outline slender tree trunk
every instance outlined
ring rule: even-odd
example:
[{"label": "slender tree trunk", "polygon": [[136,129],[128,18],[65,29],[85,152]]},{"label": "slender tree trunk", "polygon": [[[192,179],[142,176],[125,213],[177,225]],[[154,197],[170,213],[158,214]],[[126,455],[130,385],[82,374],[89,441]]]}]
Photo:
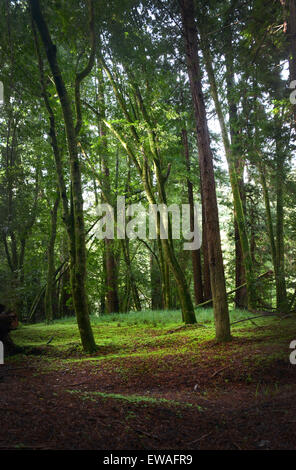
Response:
[{"label": "slender tree trunk", "polygon": [[162,307],[162,300],[161,281],[161,277],[159,267],[158,267],[153,254],[151,252],[150,257],[150,272],[151,294],[151,306],[152,310],[160,310]]},{"label": "slender tree trunk", "polygon": [[[235,244],[235,284],[237,288],[245,283],[245,275],[244,262],[242,248],[239,235],[239,231],[238,226],[236,220],[234,220]],[[243,309],[247,309],[247,291],[245,286],[235,292],[235,298],[234,300],[236,308]]]},{"label": "slender tree trunk", "polygon": [[131,290],[130,279],[131,278],[127,277],[127,280],[124,287],[125,287],[125,291],[121,301],[120,310],[121,311],[124,313],[125,313],[129,312],[130,308],[131,294]]},{"label": "slender tree trunk", "polygon": [[218,94],[217,86],[213,68],[209,45],[206,39],[206,35],[202,35],[203,55],[211,88],[211,92],[215,105],[215,107],[221,130],[223,143],[228,164],[230,180],[232,189],[235,219],[237,224],[243,257],[247,285],[248,307],[249,310],[255,310],[256,304],[255,278],[249,243],[247,233],[244,213],[241,199],[240,190],[236,169],[235,162],[238,159],[234,155],[235,146],[231,148],[226,125],[223,113]]},{"label": "slender tree trunk", "polygon": [[[202,184],[200,184],[201,189],[202,211],[202,238],[203,242],[202,246],[203,262],[203,288],[204,302],[212,299],[212,295],[210,275],[209,257],[207,239],[206,231],[205,212],[205,205],[202,188]],[[205,306],[205,308],[211,307],[213,303],[210,303]]]},{"label": "slender tree trunk", "polygon": [[270,201],[268,189],[266,181],[265,170],[263,165],[261,161],[261,156],[259,155],[258,159],[259,163],[258,165],[263,193],[265,205],[266,214],[267,228],[270,241],[272,259],[274,268],[276,268],[276,247],[274,233],[272,217],[271,212]]},{"label": "slender tree trunk", "polygon": [[115,259],[114,246],[114,241],[109,239],[105,238],[104,243],[105,241],[105,252],[106,274],[106,309],[107,313],[114,313],[119,311],[119,303],[117,289],[117,264]]},{"label": "slender tree trunk", "polygon": [[276,151],[276,274],[277,310],[282,313],[287,313],[289,309],[286,287],[284,253],[285,255],[284,244],[284,215],[283,196],[284,174],[284,163],[285,157],[282,152],[284,151],[280,147],[277,140]]},{"label": "slender tree trunk", "polygon": [[[282,134],[282,128],[283,124],[280,116],[276,115],[274,125],[275,133],[274,137],[275,143],[275,158],[276,170],[275,174],[276,194],[276,225],[274,233],[270,207],[270,203],[264,167],[260,160],[261,158],[259,147],[259,139],[257,121],[257,113],[258,105],[256,98],[255,103],[256,122],[255,131],[255,148],[258,153],[259,159],[258,167],[262,185],[266,210],[267,225],[270,242],[272,258],[274,269],[276,288],[277,310],[282,313],[289,312],[289,304],[287,296],[285,273],[285,267],[284,232],[284,187],[285,173],[286,143]],[[283,92],[281,85],[281,80],[278,73],[275,84],[276,87],[274,95],[278,98]]]},{"label": "slender tree trunk", "polygon": [[106,251],[105,244],[104,242],[102,249],[102,275],[101,282],[102,288],[101,286],[100,303],[100,312],[102,313],[106,313]]},{"label": "slender tree trunk", "polygon": [[195,21],[195,17],[194,4],[193,0],[180,0],[181,11],[184,35],[188,72],[195,114],[200,167],[205,208],[206,238],[204,241],[208,246],[210,264],[211,286],[212,290],[216,332],[216,339],[223,342],[231,339],[229,317],[221,245],[217,202],[212,154],[210,146],[210,141],[201,81],[201,73],[198,55],[197,32]]},{"label": "slender tree trunk", "polygon": [[128,274],[130,289],[132,293],[134,304],[135,307],[137,311],[141,311],[141,303],[135,278],[134,277],[132,269],[132,266],[130,258],[129,247],[129,240],[127,239],[123,239],[125,240],[121,240],[124,257],[127,270]]},{"label": "slender tree trunk", "polygon": [[[277,307],[278,311],[284,313],[289,310],[286,289],[284,270],[284,251],[283,228],[283,210],[281,181],[279,181],[282,177],[277,175],[276,191],[277,203],[277,219],[276,230],[277,240],[275,239],[270,204],[269,194],[266,181],[265,171],[263,165],[259,159],[258,169],[259,169],[264,198],[265,204],[267,229],[270,242],[271,252],[276,284],[276,291]],[[278,171],[282,171],[279,167]]]},{"label": "slender tree trunk", "polygon": [[[237,175],[237,182],[239,187],[239,191],[244,217],[246,214],[246,200],[244,186],[244,169],[245,163],[242,150],[239,139],[238,118],[238,113],[235,95],[234,60],[233,39],[232,26],[227,28],[226,41],[225,59],[226,71],[227,99],[229,114],[229,123],[231,143],[231,149],[234,159],[234,169]],[[236,287],[243,285],[246,281],[245,265],[244,260],[244,254],[240,236],[239,226],[236,219],[234,210],[235,253],[235,273]],[[246,309],[248,306],[247,289],[244,287],[235,291],[235,304],[236,308]],[[227,20],[230,26],[234,20],[232,7]]]},{"label": "slender tree trunk", "polygon": [[[169,266],[174,276],[177,288],[182,314],[183,321],[187,324],[191,324],[196,323],[196,319],[193,305],[185,276],[179,264],[175,254],[172,238],[170,220],[168,220],[168,239],[161,239],[161,243],[163,251],[165,266],[165,270]],[[158,192],[160,200],[162,204],[167,204],[163,178],[157,167],[155,173],[158,186]],[[168,272],[165,272],[165,276],[168,276]],[[151,199],[150,203],[154,203]]]},{"label": "slender tree trunk", "polygon": [[[193,304],[185,276],[176,257],[172,237],[171,223],[168,217],[168,238],[160,240],[163,250],[164,260],[167,266],[169,266],[174,276],[177,288],[182,314],[183,321],[187,324],[191,324],[196,323],[196,319]],[[134,87],[135,92],[135,96],[144,119],[148,125],[148,131],[151,154],[153,160],[154,172],[156,179],[159,199],[161,204],[167,205],[167,201],[165,188],[165,184],[169,175],[170,168],[166,176],[163,175],[161,168],[161,160],[156,141],[156,136],[148,114],[146,110],[138,87]],[[156,202],[155,201],[150,188],[148,188],[145,175],[143,181],[150,205]],[[164,275],[169,276],[168,271]]]},{"label": "slender tree trunk", "polygon": [[[33,19],[38,28],[59,98],[63,114],[63,118],[65,126],[70,165],[71,191],[71,219],[66,221],[69,239],[70,269],[70,277],[75,311],[80,334],[83,347],[85,351],[92,352],[96,350],[96,347],[89,317],[87,295],[85,283],[86,273],[86,253],[82,190],[80,166],[77,144],[77,135],[81,126],[81,118],[79,86],[83,78],[87,75],[89,67],[76,76],[75,96],[77,116],[77,122],[76,127],[74,124],[73,113],[69,95],[62,76],[57,59],[57,50],[52,41],[48,27],[40,7],[39,0],[29,0]],[[62,199],[65,198],[64,189],[59,185]],[[90,0],[90,10],[92,10],[92,3]],[[59,184],[61,177],[59,174]]]},{"label": "slender tree trunk", "polygon": [[[99,111],[100,117],[98,125],[99,125],[99,133],[101,140],[101,152],[100,152],[102,171],[104,177],[102,181],[103,193],[106,199],[105,202],[112,204],[113,200],[110,181],[109,159],[108,144],[106,134],[106,127],[104,123],[106,116],[105,93],[105,87],[102,69],[98,69],[98,75],[99,79],[98,96]],[[117,278],[116,245],[115,240],[104,238],[105,248],[106,272],[106,309],[108,313],[115,313],[119,311],[119,304],[118,293]]]},{"label": "slender tree trunk", "polygon": [[165,262],[162,244],[158,233],[157,240],[157,244],[159,257],[161,280],[162,303],[164,310],[169,310],[170,308],[170,300],[171,296],[170,287],[170,282],[169,269],[167,263]]},{"label": "slender tree trunk", "polygon": [[61,287],[60,291],[59,308],[59,315],[61,318],[75,316],[75,312],[73,308],[73,304],[72,300],[71,291],[69,270],[67,269],[66,269],[61,278]]},{"label": "slender tree trunk", "polygon": [[[196,305],[197,305],[203,302],[203,290],[202,277],[201,254],[201,249],[191,250],[193,273],[194,289],[195,301]],[[187,169],[188,175],[187,180],[188,200],[190,207],[190,228],[193,233],[194,230],[194,207],[193,186],[190,180],[190,160],[188,144],[188,138],[186,129],[182,129],[182,138]]]},{"label": "slender tree trunk", "polygon": [[47,253],[48,261],[47,277],[47,281],[45,295],[45,315],[47,323],[53,322],[54,312],[53,314],[54,296],[54,284],[55,278],[54,255],[55,242],[56,238],[57,222],[58,209],[60,200],[60,195],[58,191],[51,213],[51,220],[50,235]]}]

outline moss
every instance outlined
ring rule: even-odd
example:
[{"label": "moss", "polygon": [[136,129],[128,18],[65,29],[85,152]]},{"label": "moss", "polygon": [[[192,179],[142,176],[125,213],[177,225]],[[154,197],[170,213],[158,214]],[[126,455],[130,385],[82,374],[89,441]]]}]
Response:
[{"label": "moss", "polygon": [[81,392],[77,390],[66,390],[72,394],[76,394],[83,399],[89,399],[95,402],[95,397],[97,397],[106,400],[111,400],[109,399],[117,400],[126,401],[133,404],[145,404],[158,406],[162,406],[190,408],[196,408],[200,411],[204,411],[201,406],[186,402],[180,402],[172,400],[168,400],[163,398],[158,398],[146,396],[138,395],[125,395],[112,393],[98,392]]}]

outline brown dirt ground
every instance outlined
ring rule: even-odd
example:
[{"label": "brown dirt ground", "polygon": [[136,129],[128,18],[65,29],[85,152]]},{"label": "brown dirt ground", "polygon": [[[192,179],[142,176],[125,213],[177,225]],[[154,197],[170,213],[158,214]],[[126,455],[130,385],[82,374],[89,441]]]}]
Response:
[{"label": "brown dirt ground", "polygon": [[[268,357],[275,351],[275,346],[242,338],[222,347],[212,342],[204,343],[197,361],[193,360],[192,353],[181,356],[168,355],[165,359],[139,357],[117,358],[103,363],[90,361],[65,364],[60,359],[54,360],[55,368],[50,367],[53,363],[40,356],[32,356],[0,367],[0,449],[81,449],[112,450],[169,449],[175,450],[208,449],[240,450],[253,449],[296,449],[296,367],[289,363],[289,348],[286,358],[270,360],[265,363],[253,361],[254,353]],[[95,391],[127,395],[138,395],[192,404],[192,406],[174,405],[159,401],[155,403],[130,401],[93,395]],[[225,348],[234,353],[229,361],[216,360]]]}]

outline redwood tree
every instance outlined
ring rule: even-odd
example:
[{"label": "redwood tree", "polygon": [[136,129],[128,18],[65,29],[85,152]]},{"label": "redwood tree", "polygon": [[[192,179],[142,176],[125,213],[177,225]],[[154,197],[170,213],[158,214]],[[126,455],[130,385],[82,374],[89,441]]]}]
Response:
[{"label": "redwood tree", "polygon": [[208,245],[210,272],[216,331],[216,339],[219,341],[226,341],[231,340],[229,316],[226,292],[225,279],[222,255],[217,202],[212,152],[210,146],[209,132],[207,123],[206,112],[201,81],[201,72],[198,54],[197,31],[195,19],[194,0],[179,0],[181,13],[186,53],[186,58],[191,91],[195,114],[201,179],[205,216],[206,238],[202,241]]}]

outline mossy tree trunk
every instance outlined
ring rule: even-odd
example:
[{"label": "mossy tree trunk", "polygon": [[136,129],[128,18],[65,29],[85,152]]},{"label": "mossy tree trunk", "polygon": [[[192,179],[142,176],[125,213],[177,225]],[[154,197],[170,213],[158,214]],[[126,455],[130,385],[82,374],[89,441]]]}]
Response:
[{"label": "mossy tree trunk", "polygon": [[87,66],[75,76],[75,89],[76,125],[74,123],[73,112],[70,99],[57,59],[57,49],[53,42],[45,19],[41,10],[39,0],[29,0],[33,20],[37,27],[44,47],[59,99],[61,105],[65,127],[70,167],[71,193],[70,208],[68,203],[63,171],[63,167],[57,141],[54,115],[47,96],[40,52],[39,61],[43,93],[50,120],[50,132],[56,163],[60,193],[63,206],[63,215],[67,230],[69,242],[70,268],[70,279],[73,299],[82,345],[85,351],[92,352],[96,350],[95,343],[89,317],[87,295],[85,283],[86,277],[86,256],[83,202],[81,179],[80,164],[78,155],[77,138],[82,125],[80,94],[80,85],[83,79],[90,73],[94,62],[95,44],[94,21],[93,2],[89,0],[90,26],[90,32],[92,47],[92,51]]},{"label": "mossy tree trunk", "polygon": [[47,265],[48,263],[47,272],[47,281],[45,295],[45,316],[48,323],[52,322],[54,316],[53,309],[55,272],[54,261],[54,252],[56,236],[57,224],[58,209],[60,200],[60,195],[58,190],[53,207],[51,210],[51,220],[50,233],[47,254]]},{"label": "mossy tree trunk", "polygon": [[[194,290],[195,301],[196,305],[197,305],[203,302],[203,290],[202,275],[201,256],[201,252],[200,248],[191,251],[192,261],[193,274]],[[190,180],[190,157],[189,152],[187,130],[183,128],[182,133],[182,139],[187,170],[188,175],[187,180],[188,202],[190,206],[190,229],[193,233],[195,222],[194,207],[193,186]]]}]

